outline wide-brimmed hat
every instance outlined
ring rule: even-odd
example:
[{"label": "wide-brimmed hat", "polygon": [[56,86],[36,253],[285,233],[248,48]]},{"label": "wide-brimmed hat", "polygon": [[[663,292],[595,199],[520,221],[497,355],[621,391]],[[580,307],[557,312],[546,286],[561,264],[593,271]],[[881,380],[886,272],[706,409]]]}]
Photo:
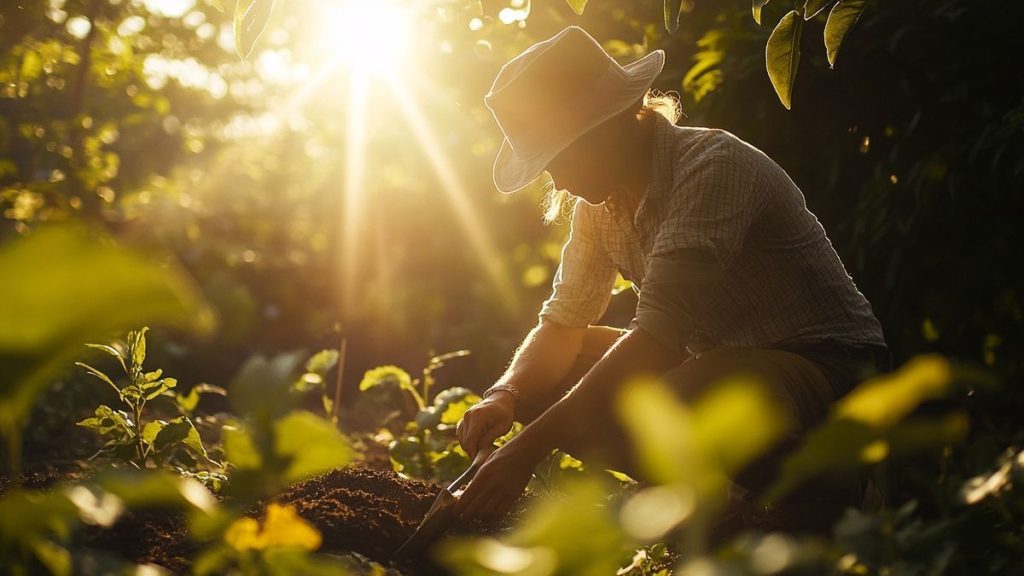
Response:
[{"label": "wide-brimmed hat", "polygon": [[579,137],[603,122],[624,111],[643,97],[664,66],[664,51],[657,50],[630,64],[621,67],[582,27],[570,26],[549,39],[535,44],[502,67],[484,100],[505,136],[493,168],[494,183],[501,192],[510,193],[523,188],[543,173],[550,161]]}]

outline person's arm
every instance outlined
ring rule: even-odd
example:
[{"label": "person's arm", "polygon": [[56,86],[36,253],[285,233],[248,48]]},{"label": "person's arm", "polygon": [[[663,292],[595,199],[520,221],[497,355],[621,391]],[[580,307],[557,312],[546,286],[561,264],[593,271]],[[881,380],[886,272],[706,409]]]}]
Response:
[{"label": "person's arm", "polygon": [[489,395],[465,414],[456,431],[459,443],[471,458],[475,456],[478,447],[488,444],[508,432],[512,425],[517,404],[543,395],[544,391],[560,382],[569,372],[581,350],[587,328],[566,327],[543,319],[529,333],[514,355],[509,367],[494,385],[512,385],[521,397],[517,400],[509,391],[501,390]]},{"label": "person's arm", "polygon": [[[551,296],[545,301],[539,314],[540,322],[528,335],[514,356],[510,366],[496,384],[509,384],[519,392],[521,399],[539,398],[542,392],[557,384],[567,376],[582,348],[586,336],[606,309],[611,297],[611,289],[615,279],[616,269],[601,244],[593,207],[578,200],[574,208],[569,237],[563,248],[560,263],[553,280]],[[465,414],[457,429],[457,438],[470,457],[475,456],[478,447],[506,433],[513,424],[515,400],[510,392],[498,392],[490,395]]]},{"label": "person's arm", "polygon": [[[543,392],[559,382],[568,374],[582,349],[583,341],[588,329],[564,326],[543,318],[530,332],[514,355],[509,367],[495,385],[508,384],[519,390],[521,402],[543,395]],[[498,391],[504,397],[508,392]]]},{"label": "person's arm", "polygon": [[508,511],[522,492],[537,464],[553,449],[571,442],[594,426],[594,415],[607,415],[613,412],[610,405],[615,402],[622,386],[634,378],[660,375],[677,365],[681,360],[678,353],[668,348],[640,328],[636,328],[620,339],[584,377],[575,388],[493,454],[454,504],[454,513],[458,516],[469,517],[496,518]]},{"label": "person's arm", "polygon": [[614,417],[614,404],[623,385],[638,378],[648,377],[657,378],[683,361],[678,351],[669,348],[640,327],[632,330],[619,340],[569,393],[523,430],[516,438],[523,438],[517,441],[530,446],[529,452],[539,460],[553,449],[573,444],[578,435],[584,434],[593,421],[595,415]]}]

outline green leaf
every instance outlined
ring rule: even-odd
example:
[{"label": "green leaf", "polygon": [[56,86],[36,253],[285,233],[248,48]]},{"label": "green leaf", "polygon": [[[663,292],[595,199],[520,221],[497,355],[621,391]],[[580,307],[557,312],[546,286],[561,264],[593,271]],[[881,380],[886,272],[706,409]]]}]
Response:
[{"label": "green leaf", "polygon": [[203,394],[215,394],[226,397],[227,393],[224,388],[205,383],[201,383],[192,387],[187,395],[176,394],[174,397],[177,404],[184,412],[191,413],[197,406],[200,399]]},{"label": "green leaf", "polygon": [[618,405],[620,416],[635,445],[640,464],[654,482],[662,484],[677,482],[687,477],[693,452],[691,428],[691,414],[665,386],[649,383],[638,383],[625,390]]},{"label": "green leaf", "polygon": [[794,10],[786,14],[779,22],[768,39],[766,47],[766,66],[769,77],[782,103],[787,109],[791,109],[791,99],[800,57],[800,40],[803,21],[798,11]]},{"label": "green leaf", "polygon": [[147,392],[145,397],[147,401],[151,400],[159,396],[168,390],[173,388],[177,385],[177,380],[173,378],[165,378],[161,380],[150,384],[144,387],[145,391]]},{"label": "green leaf", "polygon": [[256,42],[266,28],[273,6],[273,0],[239,0],[235,7],[233,23],[234,37],[236,52],[242,60],[246,59],[252,52]]},{"label": "green leaf", "polygon": [[228,397],[232,407],[237,414],[251,416],[259,422],[264,423],[286,413],[296,406],[300,398],[292,392],[292,387],[297,378],[304,354],[300,352],[278,354],[269,360],[261,356],[252,357],[245,363],[231,383]]},{"label": "green leaf", "polygon": [[840,0],[829,13],[824,30],[824,40],[827,52],[827,57],[830,67],[834,67],[840,47],[846,35],[858,19],[868,0]]},{"label": "green leaf", "polygon": [[305,368],[308,372],[316,373],[322,376],[337,365],[339,358],[339,353],[337,350],[325,349],[313,355],[306,363]]},{"label": "green leaf", "polygon": [[0,497],[0,534],[4,535],[5,545],[9,538],[16,539],[48,533],[55,533],[59,535],[66,535],[69,529],[78,519],[78,512],[76,507],[62,491],[41,491],[11,490]]},{"label": "green leaf", "polygon": [[91,366],[81,362],[75,362],[75,365],[85,369],[90,374],[111,386],[117,393],[120,398],[122,392],[106,374]]},{"label": "green leaf", "polygon": [[606,487],[593,478],[584,477],[567,482],[564,491],[539,500],[530,507],[512,532],[500,540],[488,537],[473,539],[449,539],[439,544],[437,551],[442,562],[459,574],[560,574],[601,575],[616,574],[622,560],[629,557],[637,546],[621,528],[611,507],[607,505]]},{"label": "green leaf", "polygon": [[92,344],[88,343],[84,346],[94,349],[102,351],[120,360],[123,366],[125,357],[120,350],[112,346],[103,344]]},{"label": "green leaf", "polygon": [[174,507],[197,510],[208,513],[214,512],[217,507],[217,501],[209,491],[197,480],[179,476],[162,471],[145,470],[147,471],[120,471],[103,475],[98,478],[98,484],[105,490],[120,498],[129,509]]},{"label": "green leaf", "polygon": [[26,82],[30,82],[37,79],[43,70],[43,63],[40,54],[34,50],[27,50],[22,57],[20,72],[20,80]]},{"label": "green leaf", "polygon": [[143,428],[143,439],[148,445],[153,446],[157,436],[167,423],[162,420],[155,420],[147,423]]},{"label": "green leaf", "polygon": [[588,0],[566,0],[569,5],[577,15],[583,15]]},{"label": "green leaf", "polygon": [[80,227],[66,226],[40,227],[30,236],[5,243],[0,249],[0,278],[18,279],[0,283],[0,372],[0,416],[19,423],[39,392],[70,366],[80,353],[82,343],[103,340],[108,334],[147,322],[175,325],[203,330],[210,328],[212,316],[202,303],[199,292],[181,268],[98,239]]},{"label": "green leaf", "polygon": [[88,343],[84,346],[95,349],[100,350],[116,358],[124,371],[127,375],[129,372],[126,362],[128,360],[126,352],[118,342],[113,345],[97,344]]},{"label": "green leaf", "polygon": [[324,472],[347,465],[352,460],[353,454],[348,442],[342,434],[328,421],[309,412],[295,411],[274,423],[275,453],[291,460],[284,473],[284,482],[291,483]]},{"label": "green leaf", "polygon": [[376,367],[366,372],[359,385],[359,391],[365,391],[378,386],[392,384],[396,385],[402,389],[408,390],[413,388],[411,376],[407,372],[396,366],[390,365]]},{"label": "green leaf", "polygon": [[855,470],[897,456],[945,446],[962,439],[967,429],[966,419],[959,413],[936,418],[918,418],[887,428],[874,428],[863,423],[845,419],[827,423],[808,434],[798,450],[785,459],[779,479],[765,494],[765,501],[775,501],[789,494],[803,483],[822,474]]},{"label": "green leaf", "polygon": [[141,368],[144,362],[146,355],[146,333],[149,327],[143,327],[141,330],[129,333],[129,338],[131,354],[131,359],[134,366]]},{"label": "green leaf", "polygon": [[466,412],[474,405],[480,402],[480,397],[473,394],[472,396],[456,401],[449,403],[444,409],[441,415],[440,422],[443,424],[454,425],[461,421]]},{"label": "green leaf", "polygon": [[247,470],[259,469],[262,465],[263,459],[251,434],[240,422],[235,422],[222,427],[222,439],[225,456],[230,464],[238,469]]},{"label": "green leaf", "polygon": [[654,382],[639,382],[624,391],[619,406],[621,417],[636,446],[640,463],[656,483],[667,484],[681,482],[696,486],[702,495],[714,493],[727,476],[764,451],[792,424],[782,417],[782,410],[771,401],[757,382],[748,380],[728,380],[719,384],[700,398],[691,411],[665,385]]},{"label": "green leaf", "polygon": [[157,370],[150,372],[144,374],[144,380],[147,382],[154,382],[158,380],[162,374],[162,369],[157,369]]},{"label": "green leaf", "polygon": [[938,356],[921,356],[912,360],[893,373],[873,378],[863,383],[842,399],[834,406],[834,417],[859,421],[871,426],[885,426],[894,424],[908,415],[924,401],[944,396],[950,391],[952,374],[949,362]]},{"label": "green leaf", "polygon": [[835,0],[806,0],[804,7],[804,19],[809,20],[820,12]]},{"label": "green leaf", "polygon": [[115,434],[118,438],[127,439],[134,438],[134,433],[129,415],[122,411],[116,411],[105,405],[100,405],[94,410],[95,417],[84,419],[76,424],[85,428],[91,429],[102,435]]},{"label": "green leaf", "polygon": [[763,6],[767,4],[769,0],[752,0],[752,12],[753,18],[758,25],[761,25],[761,14]]},{"label": "green leaf", "polygon": [[178,443],[183,444],[205,458],[207,457],[207,452],[199,434],[192,422],[186,416],[181,416],[168,422],[159,432],[156,436],[154,442],[154,448],[159,451],[163,450]]},{"label": "green leaf", "polygon": [[36,557],[42,565],[44,565],[49,573],[55,576],[62,576],[72,574],[72,562],[71,553],[65,548],[56,543],[44,538],[33,538],[30,542],[30,546]]},{"label": "green leaf", "polygon": [[663,6],[664,16],[664,22],[666,30],[670,33],[674,33],[678,29],[682,8],[683,0],[664,0]]}]

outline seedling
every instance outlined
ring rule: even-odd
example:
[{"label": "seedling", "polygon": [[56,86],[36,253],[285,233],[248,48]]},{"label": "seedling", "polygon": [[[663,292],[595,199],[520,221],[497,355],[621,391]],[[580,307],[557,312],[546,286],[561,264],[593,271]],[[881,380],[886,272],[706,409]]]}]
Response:
[{"label": "seedling", "polygon": [[182,412],[182,401],[172,391],[177,385],[176,378],[164,377],[161,369],[145,373],[143,366],[146,355],[146,334],[148,327],[129,332],[125,341],[108,344],[85,344],[90,348],[103,352],[117,360],[127,380],[126,384],[120,385],[108,374],[83,362],[75,363],[114,390],[125,409],[115,409],[103,404],[97,407],[94,416],[80,421],[77,425],[93,430],[106,440],[104,447],[93,457],[104,454],[139,468],[146,468],[150,462],[156,465],[171,465],[183,473],[197,474],[197,458],[216,465],[220,464],[210,460],[198,432],[189,417],[183,413],[171,420],[151,419],[145,421],[148,414],[145,409],[148,403],[162,395],[175,396],[174,409]]}]

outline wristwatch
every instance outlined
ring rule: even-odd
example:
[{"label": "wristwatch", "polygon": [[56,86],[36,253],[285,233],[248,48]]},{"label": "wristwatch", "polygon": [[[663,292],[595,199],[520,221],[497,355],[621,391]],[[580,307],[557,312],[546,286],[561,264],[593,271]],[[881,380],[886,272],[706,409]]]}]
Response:
[{"label": "wristwatch", "polygon": [[509,393],[513,397],[515,406],[518,406],[520,399],[520,392],[514,385],[505,383],[507,384],[497,384],[492,386],[483,393],[482,397],[485,398],[499,391],[504,391]]}]

